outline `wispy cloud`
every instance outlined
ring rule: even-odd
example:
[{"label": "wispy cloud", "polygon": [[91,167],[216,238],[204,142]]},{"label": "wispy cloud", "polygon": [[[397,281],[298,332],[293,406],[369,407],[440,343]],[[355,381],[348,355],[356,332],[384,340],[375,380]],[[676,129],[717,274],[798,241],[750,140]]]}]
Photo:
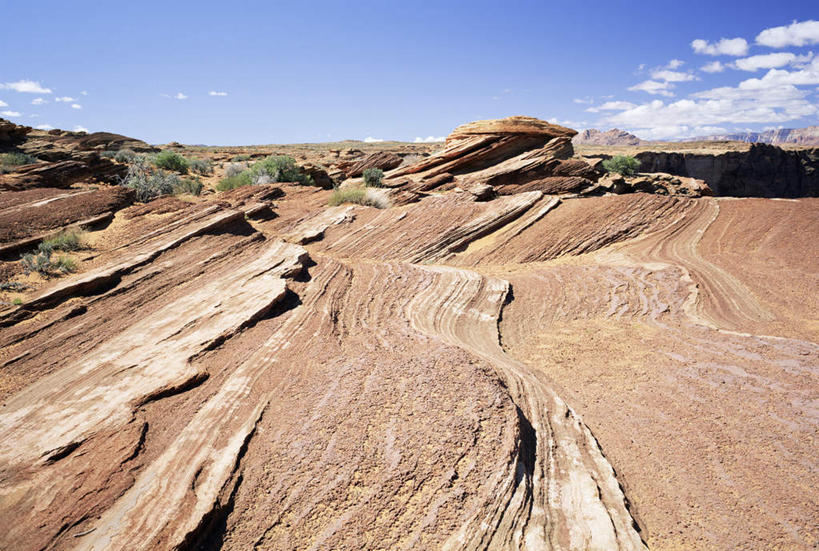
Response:
[{"label": "wispy cloud", "polygon": [[743,56],[747,54],[748,50],[748,42],[743,38],[735,38],[731,39],[723,38],[717,42],[711,43],[703,39],[696,39],[691,42],[691,47],[695,53],[700,54],[716,56],[720,55],[735,56]]},{"label": "wispy cloud", "polygon": [[188,96],[181,92],[179,92],[173,97],[178,100],[183,100],[188,99]]},{"label": "wispy cloud", "polygon": [[72,108],[77,110],[82,109],[82,106],[79,104],[74,103],[74,104],[71,105],[71,109]]},{"label": "wispy cloud", "polygon": [[8,104],[4,102],[1,99],[0,102],[0,107],[7,107],[8,105]]},{"label": "wispy cloud", "polygon": [[43,94],[51,94],[53,90],[41,86],[39,82],[27,80],[21,80],[19,81],[0,84],[0,88],[7,89],[19,92]]},{"label": "wispy cloud", "polygon": [[34,128],[41,130],[50,130],[54,129],[54,127],[48,124],[40,124],[42,125],[38,125]]},{"label": "wispy cloud", "polygon": [[594,103],[594,100],[591,98],[585,97],[587,98],[575,98],[571,101],[576,104],[585,104],[589,105]]},{"label": "wispy cloud", "polygon": [[82,126],[78,125],[76,125],[73,129],[73,131],[78,132],[82,132],[87,133],[89,132],[88,129]]},{"label": "wispy cloud", "polygon": [[220,97],[228,96],[228,94],[227,92],[217,91],[211,91],[207,94],[210,96],[222,96]]},{"label": "wispy cloud", "polygon": [[636,107],[636,104],[630,102],[624,101],[609,101],[595,107],[591,107],[585,110],[588,112],[596,113],[602,111],[612,111],[632,109],[632,108]]},{"label": "wispy cloud", "polygon": [[0,115],[7,117],[19,117],[23,115],[21,113],[16,111],[7,110],[5,111],[0,112]]},{"label": "wispy cloud", "polygon": [[76,98],[71,97],[67,96],[63,96],[59,97],[55,97],[55,102],[72,102],[76,101]]},{"label": "wispy cloud", "polygon": [[819,21],[813,20],[806,20],[808,21],[798,22],[794,21],[791,25],[774,27],[766,29],[759,33],[755,40],[757,44],[774,48],[780,48],[788,46],[795,46],[799,47],[807,45],[819,43]]},{"label": "wispy cloud", "polygon": [[445,136],[440,136],[436,137],[431,135],[425,138],[419,137],[414,138],[414,143],[432,143],[441,142],[445,141]]},{"label": "wispy cloud", "polygon": [[666,81],[662,82],[653,80],[647,80],[628,88],[629,91],[640,91],[655,95],[660,95],[668,97],[674,96],[674,93],[670,91],[673,87],[673,85]]},{"label": "wispy cloud", "polygon": [[383,142],[386,140],[382,139],[376,138],[369,136],[362,140],[366,143],[376,143]]},{"label": "wispy cloud", "polygon": [[40,105],[48,103],[48,101],[42,98],[40,98],[38,97],[31,101],[31,104],[34,105]]},{"label": "wispy cloud", "polygon": [[81,95],[86,96],[88,95],[88,92],[84,90],[80,92]]},{"label": "wispy cloud", "polygon": [[667,70],[656,70],[651,72],[652,79],[668,82],[683,82],[696,80],[696,76],[690,73]]}]

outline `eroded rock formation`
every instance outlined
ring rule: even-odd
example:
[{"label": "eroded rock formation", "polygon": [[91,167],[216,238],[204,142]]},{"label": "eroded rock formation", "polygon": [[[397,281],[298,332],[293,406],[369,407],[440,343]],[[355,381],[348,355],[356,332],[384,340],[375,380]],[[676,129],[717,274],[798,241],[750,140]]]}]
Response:
[{"label": "eroded rock formation", "polygon": [[[0,549],[479,549],[810,548],[818,538],[815,495],[802,489],[819,485],[812,441],[817,422],[809,407],[819,387],[816,276],[817,201],[730,200],[649,192],[599,195],[566,193],[592,166],[571,156],[571,130],[528,118],[468,124],[452,133],[444,151],[388,173],[392,193],[416,196],[413,202],[382,210],[358,205],[327,206],[330,190],[285,184],[249,186],[187,202],[171,196],[121,209],[106,228],[95,232],[78,274],[41,282],[20,304],[0,306],[0,518],[13,520],[0,533]],[[59,204],[78,210],[81,190],[34,190],[3,193],[17,214]],[[88,204],[103,191],[87,190]]]}]

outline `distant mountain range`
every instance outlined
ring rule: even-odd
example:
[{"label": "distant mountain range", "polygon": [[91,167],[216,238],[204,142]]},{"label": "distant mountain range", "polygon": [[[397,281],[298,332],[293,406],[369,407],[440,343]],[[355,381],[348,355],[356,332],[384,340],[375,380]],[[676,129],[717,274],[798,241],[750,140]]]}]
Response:
[{"label": "distant mountain range", "polygon": [[768,130],[761,132],[751,132],[717,135],[712,135],[694,138],[685,141],[737,141],[754,143],[785,144],[812,145],[819,145],[819,126],[810,126],[805,128]]},{"label": "distant mountain range", "polygon": [[[784,144],[809,145],[819,145],[819,126],[810,126],[805,128],[768,130],[761,132],[748,132],[705,136],[665,141],[737,141],[751,143],[766,143],[775,145]],[[606,146],[629,145],[639,145],[647,142],[632,134],[615,128],[604,132],[596,129],[583,130],[574,137],[572,141],[574,145],[597,145]]]}]

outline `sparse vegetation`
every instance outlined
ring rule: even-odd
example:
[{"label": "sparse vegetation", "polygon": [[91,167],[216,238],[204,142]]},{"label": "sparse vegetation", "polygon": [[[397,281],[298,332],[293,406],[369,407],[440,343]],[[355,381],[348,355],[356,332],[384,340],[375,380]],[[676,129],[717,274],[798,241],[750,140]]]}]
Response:
[{"label": "sparse vegetation", "polygon": [[369,188],[351,187],[346,187],[342,188],[335,188],[329,200],[329,206],[335,206],[346,203],[361,204],[359,205],[370,206],[381,209],[388,208],[390,204],[389,198],[384,191]]},{"label": "sparse vegetation", "polygon": [[259,185],[280,182],[293,182],[308,185],[314,184],[313,178],[296,165],[294,158],[286,156],[269,156],[264,159],[255,163],[245,170],[238,173],[235,164],[228,165],[225,178],[217,185],[217,190],[224,191],[247,185]]},{"label": "sparse vegetation", "polygon": [[159,196],[174,193],[174,189],[178,187],[181,183],[180,177],[176,174],[172,173],[168,173],[160,169],[151,167],[145,158],[137,156],[129,165],[128,172],[125,177],[121,179],[121,185],[135,190],[137,201],[146,202]]},{"label": "sparse vegetation", "polygon": [[12,282],[6,281],[4,282],[0,282],[0,291],[21,292],[26,290],[30,288],[30,286],[19,282]]},{"label": "sparse vegetation", "polygon": [[242,154],[240,155],[235,156],[230,160],[233,162],[245,162],[250,160],[251,159],[251,155],[247,154]]},{"label": "sparse vegetation", "polygon": [[114,157],[114,160],[121,163],[130,163],[138,156],[135,152],[127,148],[117,151]]},{"label": "sparse vegetation", "polygon": [[189,169],[189,164],[188,160],[178,153],[168,150],[164,150],[155,156],[154,163],[157,168],[173,171],[182,174],[187,174]]},{"label": "sparse vegetation", "polygon": [[55,272],[62,274],[73,272],[77,270],[77,261],[74,257],[62,255],[55,260],[52,259],[52,250],[40,250],[34,253],[28,253],[21,256],[21,260],[25,274],[35,272],[46,278]]},{"label": "sparse vegetation", "polygon": [[114,159],[117,153],[117,151],[113,150],[104,150],[106,151],[102,151],[99,155],[103,158]]},{"label": "sparse vegetation", "polygon": [[188,159],[189,170],[197,174],[204,175],[208,175],[213,173],[213,167],[210,161],[206,159]]},{"label": "sparse vegetation", "polygon": [[617,173],[623,176],[633,176],[637,171],[640,165],[640,161],[634,157],[623,155],[617,155],[609,159],[604,160],[602,164],[605,171],[609,173]]},{"label": "sparse vegetation", "polygon": [[18,298],[13,299],[12,303],[18,306],[23,304],[23,302],[21,298],[17,297]]},{"label": "sparse vegetation", "polygon": [[201,194],[203,188],[203,184],[199,178],[181,178],[178,184],[174,187],[173,192],[175,195],[184,194],[189,194],[197,196]]},{"label": "sparse vegetation", "polygon": [[75,251],[87,248],[83,241],[83,233],[75,230],[71,230],[62,233],[52,238],[44,240],[39,244],[38,249],[41,252],[46,252],[50,253],[55,250],[66,251]]}]

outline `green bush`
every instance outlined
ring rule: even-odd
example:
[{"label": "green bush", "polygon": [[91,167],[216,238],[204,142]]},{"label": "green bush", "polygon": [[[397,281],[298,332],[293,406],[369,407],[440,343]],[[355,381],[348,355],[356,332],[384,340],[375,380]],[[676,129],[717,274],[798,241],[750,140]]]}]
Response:
[{"label": "green bush", "polygon": [[189,162],[181,155],[173,151],[165,150],[156,155],[154,159],[154,163],[158,168],[173,171],[182,174],[188,174]]},{"label": "green bush", "polygon": [[126,148],[127,149],[122,149],[116,152],[115,157],[114,155],[114,160],[121,163],[129,163],[133,161],[137,156],[135,152],[131,150]]},{"label": "green bush", "polygon": [[53,264],[51,260],[51,251],[43,251],[45,252],[29,253],[23,254],[21,257],[21,261],[24,272],[28,274],[32,272],[36,272],[44,276],[48,275],[53,268]]},{"label": "green bush", "polygon": [[213,169],[212,165],[210,161],[206,159],[187,159],[190,171],[202,175],[208,175],[213,173]]},{"label": "green bush", "polygon": [[0,164],[7,167],[18,166],[36,163],[37,159],[30,155],[18,152],[13,152],[0,155]]},{"label": "green bush", "polygon": [[18,306],[23,304],[23,302],[21,298],[17,297],[18,298],[13,299],[12,303]]},{"label": "green bush", "polygon": [[155,169],[149,165],[146,159],[142,157],[137,157],[129,165],[128,171],[125,177],[121,179],[120,184],[124,186],[135,190],[136,194],[136,199],[141,202],[146,202],[161,195],[172,194],[175,188],[181,184],[181,178],[176,174],[172,173],[168,173],[160,169]]},{"label": "green bush", "polygon": [[175,186],[173,192],[175,195],[188,194],[199,196],[203,188],[203,183],[197,178],[182,178],[177,186]]},{"label": "green bush", "polygon": [[602,165],[605,171],[609,173],[617,173],[626,176],[633,176],[637,171],[640,165],[640,161],[634,157],[622,155],[618,155],[603,161]]},{"label": "green bush", "polygon": [[60,256],[53,264],[56,271],[63,274],[72,272],[76,271],[77,267],[77,262],[75,258],[70,256]]},{"label": "green bush", "polygon": [[308,185],[314,185],[313,177],[305,173],[296,164],[292,157],[284,156],[270,156],[255,163],[245,170],[237,174],[235,165],[228,165],[226,172],[227,176],[217,186],[217,190],[224,191],[247,185],[260,185],[281,182],[293,182]]},{"label": "green bush", "polygon": [[377,168],[368,168],[363,171],[363,178],[365,186],[370,187],[381,187],[382,179],[384,174],[382,170]]},{"label": "green bush", "polygon": [[243,171],[241,173],[225,178],[217,184],[216,189],[219,191],[226,191],[247,185],[251,185],[252,183],[249,171]]},{"label": "green bush", "polygon": [[250,160],[251,159],[251,155],[247,154],[243,154],[235,156],[230,160],[233,162],[245,162]]}]

